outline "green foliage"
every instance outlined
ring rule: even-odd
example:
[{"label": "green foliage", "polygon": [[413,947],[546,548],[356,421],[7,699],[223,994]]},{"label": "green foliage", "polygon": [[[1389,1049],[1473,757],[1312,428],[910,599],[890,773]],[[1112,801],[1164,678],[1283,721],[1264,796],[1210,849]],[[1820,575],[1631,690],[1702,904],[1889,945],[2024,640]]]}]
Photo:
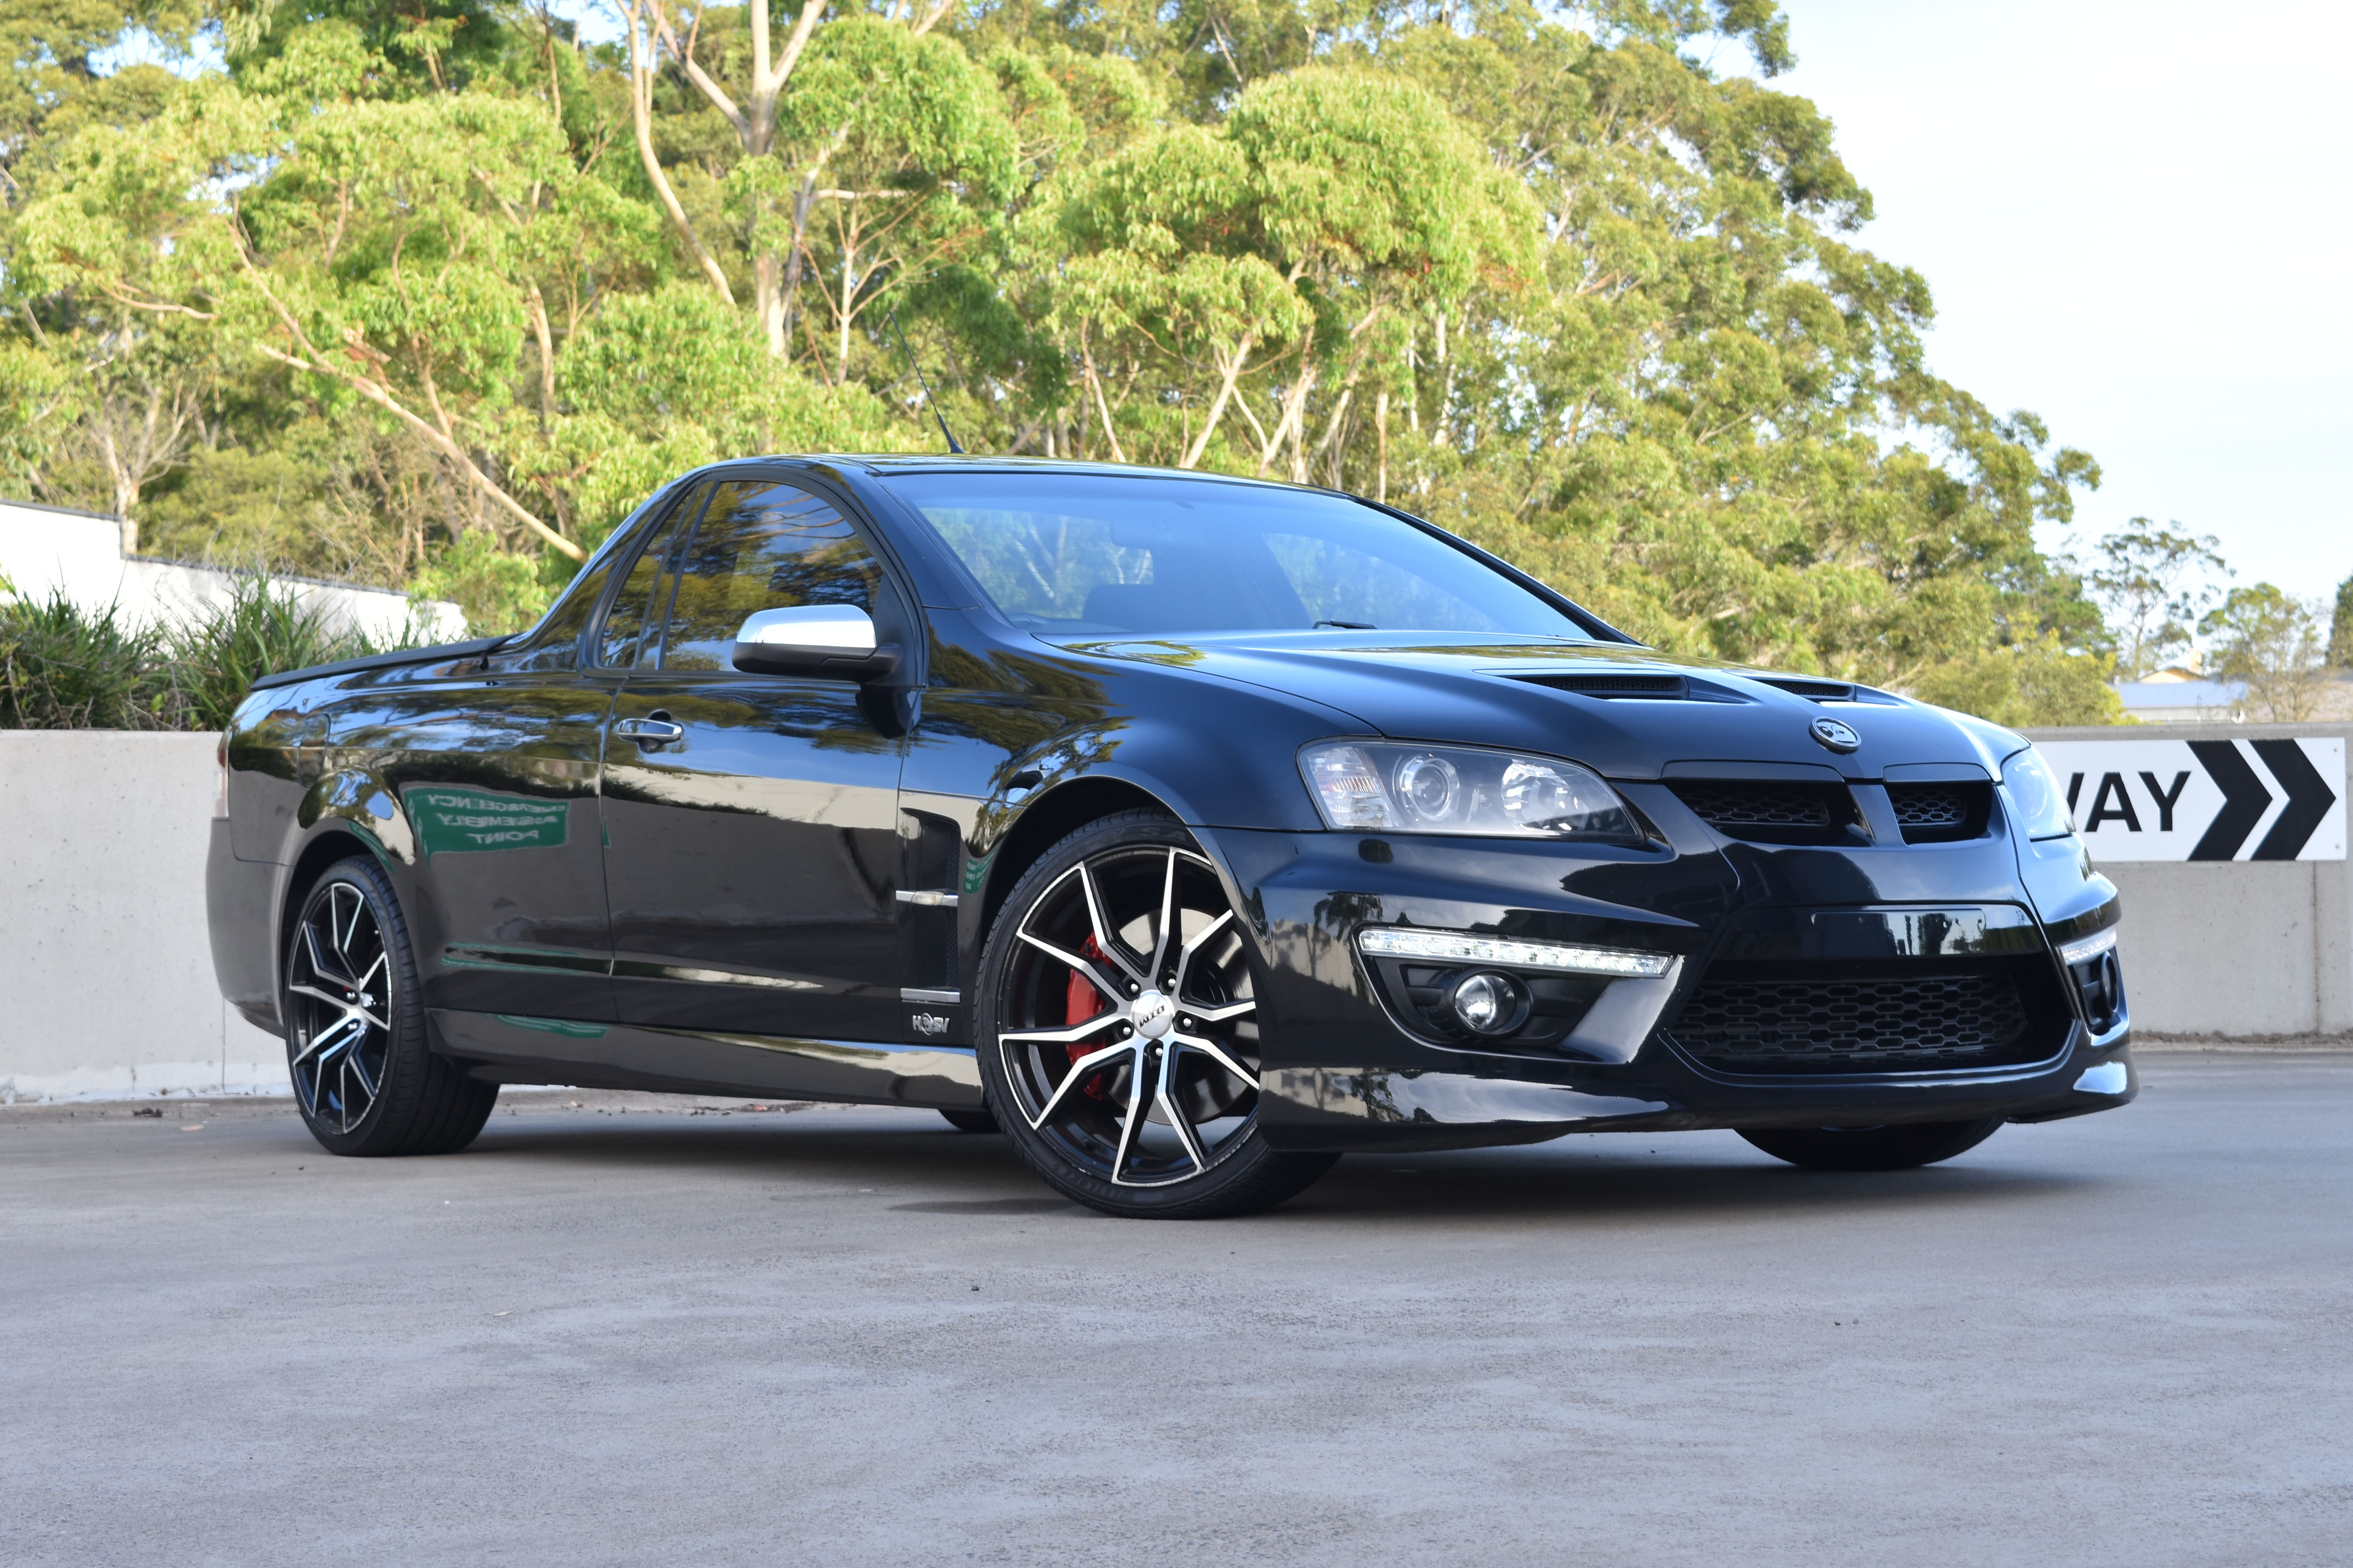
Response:
[{"label": "green foliage", "polygon": [[[485,0],[220,0],[227,72],[94,71],[90,61],[136,22],[174,49],[193,35],[195,6],[18,0],[0,18],[15,68],[0,114],[0,458],[12,489],[129,515],[145,549],[420,587],[457,597],[480,630],[518,626],[652,487],[694,463],[765,450],[901,449],[935,440],[884,316],[895,312],[971,449],[1152,462],[1277,476],[1370,492],[1466,532],[1664,648],[1874,680],[2021,721],[2106,715],[2107,605],[2127,674],[2179,647],[2200,609],[2173,581],[2195,540],[2138,529],[2084,577],[2033,547],[2099,472],[2029,414],[1994,412],[1930,371],[1921,340],[1934,310],[1925,279],[1852,242],[1873,208],[1813,105],[1770,84],[1792,58],[1788,23],[1769,0],[1619,0],[1567,10],[1514,0],[1441,7],[1353,0],[1102,0],[1017,6],[842,8],[781,65],[792,13],[775,14],[765,79],[746,9],[715,5],[638,41],[642,100],[625,47],[586,48],[559,18]],[[1725,43],[1749,51],[1767,79],[1718,79],[1698,61]]]},{"label": "green foliage", "polygon": [[2116,665],[2113,657],[2068,649],[2055,636],[2045,633],[2028,642],[1977,651],[1936,666],[1916,684],[1914,696],[2010,726],[2117,724],[2127,721],[2119,694],[2111,683]]},{"label": "green foliage", "polygon": [[2244,707],[2253,717],[2268,721],[2298,721],[2316,716],[2325,689],[2325,647],[2316,609],[2267,582],[2232,590],[2220,605],[2202,619],[2200,629],[2212,640],[2211,672],[2220,679],[2245,683]]},{"label": "green foliage", "polygon": [[0,729],[106,729],[156,730],[179,728],[177,697],[171,684],[160,640],[152,631],[123,625],[112,606],[91,615],[58,592],[46,600],[0,602]]},{"label": "green foliage", "polygon": [[2213,536],[2194,537],[2152,528],[2147,518],[2134,518],[2125,530],[2101,540],[2096,561],[2084,579],[2092,597],[2102,606],[2116,640],[2116,661],[2121,679],[2141,679],[2189,645],[2200,617],[2219,597],[2220,589],[2200,578],[2206,571],[2229,574]]},{"label": "green foliage", "polygon": [[[366,637],[337,626],[302,601],[293,585],[251,572],[232,578],[227,600],[174,626],[132,626],[121,621],[113,606],[90,612],[58,593],[43,601],[19,600],[0,578],[0,729],[220,730],[259,677],[384,650]],[[425,639],[406,633],[386,647],[410,646]]]},{"label": "green foliage", "polygon": [[547,584],[535,560],[501,549],[491,534],[478,532],[467,536],[441,553],[418,579],[414,593],[418,599],[442,599],[456,603],[466,618],[470,637],[500,635],[524,629],[537,622],[563,584]]},{"label": "green foliage", "polygon": [[2330,626],[2327,662],[2335,668],[2353,668],[2353,577],[2348,577],[2337,590]]},{"label": "green foliage", "polygon": [[168,674],[177,698],[174,728],[224,730],[255,679],[266,675],[380,651],[365,637],[334,627],[318,610],[303,605],[290,584],[279,584],[261,573],[233,578],[228,599],[157,639],[167,657]]}]

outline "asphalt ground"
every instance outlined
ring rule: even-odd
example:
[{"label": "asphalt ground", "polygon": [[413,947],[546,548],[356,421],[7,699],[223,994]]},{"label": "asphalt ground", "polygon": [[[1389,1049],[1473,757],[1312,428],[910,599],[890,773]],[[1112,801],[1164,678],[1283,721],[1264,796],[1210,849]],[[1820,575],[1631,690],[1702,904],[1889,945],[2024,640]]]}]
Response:
[{"label": "asphalt ground", "polygon": [[2075,1122],[2011,1129],[1945,1167],[1897,1174],[1819,1174],[1779,1166],[1726,1133],[1575,1137],[1535,1148],[1350,1160],[1281,1211],[1240,1222],[1121,1223],[1053,1199],[997,1138],[957,1134],[929,1114],[882,1110],[709,1110],[646,1096],[512,1094],[471,1152],[433,1160],[342,1161],[320,1152],[282,1101],[0,1110],[0,1560],[11,1563],[1078,1563],[2343,1564],[2353,1546],[2353,1055],[2147,1055],[2137,1105]]}]

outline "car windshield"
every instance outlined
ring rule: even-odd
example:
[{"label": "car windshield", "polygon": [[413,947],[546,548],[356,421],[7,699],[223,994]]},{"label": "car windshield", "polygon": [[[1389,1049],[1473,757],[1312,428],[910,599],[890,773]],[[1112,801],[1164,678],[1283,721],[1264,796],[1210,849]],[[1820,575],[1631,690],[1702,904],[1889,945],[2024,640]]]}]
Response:
[{"label": "car windshield", "polygon": [[1023,627],[1050,638],[1331,628],[1438,633],[1517,634],[1590,640],[1563,611],[1461,551],[1399,519],[1342,497],[1250,483],[1143,476],[1016,471],[913,473],[886,476],[886,485],[930,522],[1002,612]]}]

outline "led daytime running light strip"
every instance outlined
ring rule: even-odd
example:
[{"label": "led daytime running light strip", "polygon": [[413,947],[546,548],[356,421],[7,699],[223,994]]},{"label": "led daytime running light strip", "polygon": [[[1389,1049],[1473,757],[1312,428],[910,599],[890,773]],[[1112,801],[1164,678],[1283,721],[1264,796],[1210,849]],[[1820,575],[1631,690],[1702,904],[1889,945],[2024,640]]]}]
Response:
[{"label": "led daytime running light strip", "polygon": [[1357,938],[1362,951],[1372,956],[1494,964],[1626,977],[1660,977],[1668,973],[1675,962],[1672,956],[1622,950],[1480,937],[1451,932],[1386,927],[1362,931]]},{"label": "led daytime running light strip", "polygon": [[2071,965],[2082,963],[2115,948],[2118,940],[2116,927],[2111,927],[2092,936],[2066,945],[2059,950],[2063,963]]}]

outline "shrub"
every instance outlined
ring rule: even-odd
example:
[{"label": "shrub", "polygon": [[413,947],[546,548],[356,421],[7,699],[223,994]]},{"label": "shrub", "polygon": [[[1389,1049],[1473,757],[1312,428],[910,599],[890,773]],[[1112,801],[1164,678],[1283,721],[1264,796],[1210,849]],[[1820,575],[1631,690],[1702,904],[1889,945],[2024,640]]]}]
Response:
[{"label": "shrub", "polygon": [[255,680],[267,674],[334,661],[429,640],[413,629],[380,647],[363,634],[342,627],[300,600],[295,587],[253,572],[233,578],[228,600],[173,628],[126,626],[114,606],[88,612],[57,591],[46,602],[10,597],[0,583],[0,729],[223,730]]},{"label": "shrub", "polygon": [[364,635],[332,626],[318,610],[303,605],[290,585],[281,589],[265,574],[240,574],[232,580],[228,602],[199,616],[166,637],[173,680],[186,710],[185,728],[224,730],[236,708],[258,678],[269,674],[381,651]]},{"label": "shrub", "polygon": [[0,728],[49,730],[83,728],[154,730],[181,728],[178,694],[172,686],[155,632],[121,624],[114,606],[89,613],[55,590],[46,601],[15,599],[0,604]]}]

